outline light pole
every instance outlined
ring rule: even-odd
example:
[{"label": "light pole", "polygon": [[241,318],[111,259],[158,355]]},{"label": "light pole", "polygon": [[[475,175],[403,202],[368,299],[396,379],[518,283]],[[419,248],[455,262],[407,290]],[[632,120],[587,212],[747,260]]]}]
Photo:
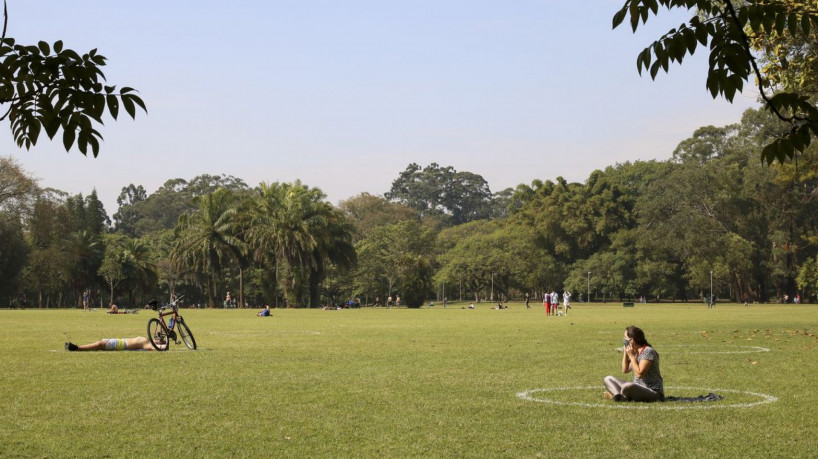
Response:
[{"label": "light pole", "polygon": [[587,292],[586,303],[589,302],[590,302],[590,279],[591,271],[588,272],[587,288]]}]

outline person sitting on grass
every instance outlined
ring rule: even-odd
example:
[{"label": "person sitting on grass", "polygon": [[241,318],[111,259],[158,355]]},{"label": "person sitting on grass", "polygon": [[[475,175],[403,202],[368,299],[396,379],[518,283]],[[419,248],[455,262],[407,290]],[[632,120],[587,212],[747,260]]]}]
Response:
[{"label": "person sitting on grass", "polygon": [[660,372],[659,355],[656,351],[647,341],[643,330],[634,326],[628,326],[624,335],[624,344],[622,364],[622,373],[634,372],[634,382],[626,382],[613,376],[607,376],[603,379],[606,390],[603,395],[607,398],[616,401],[631,401],[652,402],[664,400],[663,379]]},{"label": "person sitting on grass", "polygon": [[65,342],[65,351],[97,351],[146,350],[153,351],[155,349],[148,339],[141,336],[132,338],[112,339],[103,339],[89,344],[79,345],[69,342]]},{"label": "person sitting on grass", "polygon": [[271,316],[270,308],[268,304],[267,306],[259,312],[258,311],[257,316],[262,317],[266,317]]},{"label": "person sitting on grass", "polygon": [[109,310],[106,312],[109,314],[119,314],[120,312],[117,305],[115,303],[111,303],[110,306]]}]

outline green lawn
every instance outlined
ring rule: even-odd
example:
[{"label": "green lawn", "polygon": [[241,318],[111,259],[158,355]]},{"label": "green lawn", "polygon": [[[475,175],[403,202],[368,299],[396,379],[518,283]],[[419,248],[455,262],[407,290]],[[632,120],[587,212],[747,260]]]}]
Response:
[{"label": "green lawn", "polygon": [[[196,352],[174,345],[169,352],[117,352],[71,353],[62,350],[66,340],[84,344],[101,338],[143,335],[152,312],[114,316],[98,311],[0,311],[2,392],[0,396],[0,457],[108,456],[452,457],[816,457],[818,447],[818,307],[720,305],[712,311],[701,305],[575,305],[569,317],[544,317],[541,304],[527,311],[520,303],[508,310],[464,310],[453,304],[448,309],[274,310],[272,318],[258,318],[252,310],[184,310],[184,315],[200,347]],[[659,354],[668,395],[695,395],[719,388],[726,399],[705,405],[680,404],[617,404],[602,400],[602,376],[619,373],[622,330],[631,323],[642,327]],[[765,404],[757,393],[778,399]],[[539,402],[517,396],[527,391]]]}]

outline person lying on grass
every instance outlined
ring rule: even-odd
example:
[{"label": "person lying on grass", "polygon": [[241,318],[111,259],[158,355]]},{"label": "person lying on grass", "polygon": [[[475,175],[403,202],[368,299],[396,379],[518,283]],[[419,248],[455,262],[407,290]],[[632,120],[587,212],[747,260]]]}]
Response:
[{"label": "person lying on grass", "polygon": [[628,373],[633,371],[634,377],[633,382],[626,382],[613,376],[606,376],[603,381],[606,388],[605,397],[617,401],[631,401],[652,402],[664,400],[663,379],[660,372],[659,361],[659,354],[647,341],[643,330],[634,326],[628,326],[624,335],[624,344],[622,364],[622,373]]},{"label": "person lying on grass", "polygon": [[112,339],[103,339],[89,344],[79,345],[69,342],[65,342],[65,351],[97,351],[146,350],[153,351],[155,349],[148,339],[141,336],[132,338]]}]

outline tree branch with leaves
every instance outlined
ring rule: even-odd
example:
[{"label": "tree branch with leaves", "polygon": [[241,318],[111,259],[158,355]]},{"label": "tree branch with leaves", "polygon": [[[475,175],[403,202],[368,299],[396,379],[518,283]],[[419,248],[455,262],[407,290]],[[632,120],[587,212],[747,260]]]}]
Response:
[{"label": "tree branch with leaves", "polygon": [[103,120],[106,110],[115,121],[120,113],[120,106],[135,120],[137,106],[147,113],[146,105],[133,88],[105,85],[106,79],[101,69],[108,60],[94,49],[82,55],[73,50],[65,48],[61,39],[51,45],[43,40],[34,45],[18,44],[15,39],[6,37],[8,17],[7,4],[4,0],[4,22],[2,36],[0,40],[0,106],[5,106],[5,110],[0,113],[0,121],[9,120],[13,136],[18,146],[29,149],[36,144],[43,130],[51,140],[62,130],[63,145],[68,152],[75,143],[82,154],[86,155],[90,151],[95,158],[98,154],[101,135],[97,128],[104,124]]},{"label": "tree branch with leaves", "polygon": [[753,75],[766,109],[772,112],[779,119],[789,125],[789,131],[764,146],[761,157],[768,164],[776,161],[783,162],[796,156],[797,152],[804,152],[818,133],[818,108],[808,95],[788,90],[780,90],[772,94],[776,88],[760,69],[753,51],[762,47],[766,37],[779,37],[785,34],[797,38],[813,36],[818,28],[818,10],[813,3],[796,0],[745,0],[740,2],[728,0],[627,0],[624,5],[613,17],[613,28],[619,27],[629,15],[631,28],[634,32],[662,7],[667,9],[680,8],[696,12],[687,22],[670,31],[641,52],[636,59],[638,72],[647,71],[654,80],[660,69],[668,73],[670,62],[682,63],[685,56],[693,54],[699,45],[708,46],[710,50],[708,76],[705,85],[714,98],[721,96],[731,102],[737,92],[741,92],[745,83]]}]

